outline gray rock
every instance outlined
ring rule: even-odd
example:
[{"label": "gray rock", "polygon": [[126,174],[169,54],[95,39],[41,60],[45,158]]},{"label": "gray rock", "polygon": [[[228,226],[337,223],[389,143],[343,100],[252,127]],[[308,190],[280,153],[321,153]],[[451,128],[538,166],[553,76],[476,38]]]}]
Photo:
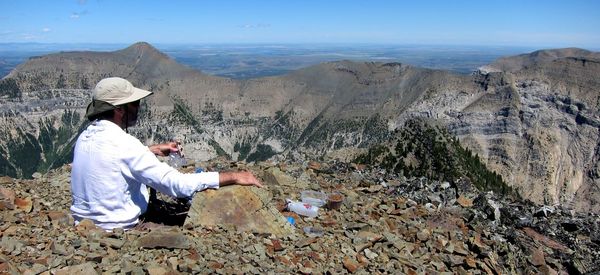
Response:
[{"label": "gray rock", "polygon": [[124,242],[126,241],[117,239],[111,238],[104,238],[100,240],[100,245],[107,247],[110,247],[115,249],[119,249],[126,243]]},{"label": "gray rock", "polygon": [[62,268],[56,271],[55,275],[81,275],[98,274],[98,273],[95,269],[93,264],[89,262],[88,262],[81,264]]},{"label": "gray rock", "polygon": [[179,231],[156,230],[148,233],[144,235],[137,239],[136,246],[144,248],[173,248],[188,249],[190,246],[189,238]]},{"label": "gray rock", "polygon": [[14,205],[16,195],[14,191],[10,189],[2,187],[0,187],[0,211],[5,209],[9,209],[10,210],[15,209],[15,203]]},{"label": "gray rock", "polygon": [[5,251],[7,253],[11,253],[16,250],[20,250],[23,246],[23,242],[22,244],[18,239],[11,238],[6,236],[3,236],[0,242],[0,246],[4,252]]}]

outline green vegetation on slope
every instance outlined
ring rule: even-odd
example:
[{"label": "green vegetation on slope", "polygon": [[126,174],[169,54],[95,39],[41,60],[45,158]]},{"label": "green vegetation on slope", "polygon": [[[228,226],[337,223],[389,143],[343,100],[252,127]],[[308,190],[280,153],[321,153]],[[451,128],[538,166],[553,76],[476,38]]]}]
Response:
[{"label": "green vegetation on slope", "polygon": [[271,146],[263,144],[258,144],[257,147],[256,151],[248,156],[247,160],[248,162],[259,161],[263,161],[268,159],[272,156],[276,154],[276,153],[272,148]]},{"label": "green vegetation on slope", "polygon": [[[174,108],[172,113],[172,117],[175,121],[192,126],[196,133],[201,134],[204,132],[199,121],[195,118],[189,107],[185,104],[183,100],[177,97],[172,97]],[[225,151],[214,139],[210,139],[208,144],[214,148],[218,156],[229,156]],[[209,112],[208,110],[205,114],[210,116],[219,121],[223,119],[222,111],[217,111],[212,108],[212,104],[210,104],[211,108]]]},{"label": "green vegetation on slope", "polygon": [[403,127],[395,131],[394,138],[387,143],[371,147],[368,152],[356,158],[355,162],[373,165],[379,165],[386,170],[406,176],[425,177],[452,182],[460,178],[467,178],[481,190],[491,190],[505,194],[515,194],[511,187],[507,185],[497,173],[489,170],[481,161],[478,156],[473,154],[470,150],[462,147],[457,139],[451,136],[446,130],[432,126],[420,119],[413,119],[407,121]]},{"label": "green vegetation on slope", "polygon": [[65,110],[61,118],[61,126],[57,129],[53,127],[53,121],[49,119],[46,119],[40,122],[40,130],[39,141],[44,153],[45,160],[41,162],[37,170],[40,171],[46,171],[60,166],[71,161],[72,159],[72,149],[75,142],[77,134],[83,130],[83,126],[87,126],[87,123],[83,123],[79,129],[77,128],[82,121],[78,113],[70,110]]},{"label": "green vegetation on slope", "polygon": [[241,144],[238,140],[234,146],[234,152],[239,152],[238,158],[236,159],[241,160],[245,160],[252,148],[252,146],[251,142],[244,140],[243,140]]},{"label": "green vegetation on slope", "polygon": [[12,177],[16,177],[17,173],[17,169],[13,166],[7,157],[8,157],[7,153],[1,146],[0,148],[0,175],[7,175]]},{"label": "green vegetation on slope", "polygon": [[83,123],[79,114],[72,110],[65,110],[60,118],[54,117],[48,117],[39,121],[38,125],[40,130],[37,136],[33,133],[29,133],[18,127],[14,135],[10,135],[5,131],[3,135],[8,141],[6,144],[6,150],[0,149],[0,174],[16,177],[30,178],[34,172],[46,172],[50,170],[61,166],[72,161],[73,148],[77,136],[87,125],[87,123]]},{"label": "green vegetation on slope", "polygon": [[298,140],[297,145],[301,146],[319,148],[323,148],[338,149],[346,147],[361,147],[365,148],[369,146],[383,142],[389,138],[389,133],[385,121],[377,114],[370,117],[358,117],[349,119],[325,120],[320,116],[311,121]]},{"label": "green vegetation on slope", "polygon": [[20,170],[16,170],[14,175],[8,174],[12,177],[30,177],[33,173],[37,171],[37,168],[41,162],[41,147],[36,137],[30,133],[26,133],[21,129],[16,129],[16,135],[20,138],[9,140],[6,145],[9,152],[9,161],[21,169]]},{"label": "green vegetation on slope", "polygon": [[22,93],[15,79],[11,78],[6,78],[1,80],[0,81],[0,97],[3,96],[7,96],[12,99],[17,98],[21,98]]},{"label": "green vegetation on slope", "polygon": [[172,116],[175,121],[189,125],[199,134],[203,133],[205,131],[201,127],[199,121],[195,119],[193,114],[189,108],[184,102],[183,100],[177,97],[172,97],[173,102],[174,104],[174,108],[172,112]]}]

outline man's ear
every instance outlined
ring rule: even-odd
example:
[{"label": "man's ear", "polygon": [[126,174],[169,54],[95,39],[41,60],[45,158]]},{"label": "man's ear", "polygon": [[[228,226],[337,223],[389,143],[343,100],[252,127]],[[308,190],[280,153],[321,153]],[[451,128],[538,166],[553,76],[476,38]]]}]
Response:
[{"label": "man's ear", "polygon": [[114,110],[115,113],[120,112],[118,113],[123,113],[125,112],[125,108],[121,105],[119,106],[117,106]]},{"label": "man's ear", "polygon": [[125,108],[122,107],[124,106],[117,106],[113,111],[113,121],[119,121],[123,119],[125,117],[126,113]]}]

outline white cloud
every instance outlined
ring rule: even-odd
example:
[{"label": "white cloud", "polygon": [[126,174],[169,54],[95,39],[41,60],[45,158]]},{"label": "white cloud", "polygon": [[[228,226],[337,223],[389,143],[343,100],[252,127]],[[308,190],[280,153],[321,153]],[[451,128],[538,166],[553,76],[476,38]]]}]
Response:
[{"label": "white cloud", "polygon": [[46,27],[41,30],[44,32],[50,32],[51,30],[52,29]]},{"label": "white cloud", "polygon": [[240,25],[239,27],[248,29],[259,28],[268,28],[272,26],[269,24],[265,24],[259,23],[261,24],[250,24]]},{"label": "white cloud", "polygon": [[71,19],[78,19],[82,16],[87,15],[89,12],[86,10],[84,10],[80,12],[72,12],[72,14],[70,16]]},{"label": "white cloud", "polygon": [[21,38],[25,40],[33,40],[38,38],[38,36],[31,34],[27,33],[23,33],[22,35],[21,33]]}]

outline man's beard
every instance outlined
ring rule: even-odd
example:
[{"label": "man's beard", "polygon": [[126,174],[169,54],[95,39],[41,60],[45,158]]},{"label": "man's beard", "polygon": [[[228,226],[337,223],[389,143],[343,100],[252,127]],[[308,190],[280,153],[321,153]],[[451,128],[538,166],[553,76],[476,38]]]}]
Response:
[{"label": "man's beard", "polygon": [[134,126],[137,122],[138,118],[138,110],[129,108],[126,107],[125,111],[125,116],[123,117],[123,121],[126,128]]},{"label": "man's beard", "polygon": [[133,113],[129,112],[127,118],[127,126],[130,127],[134,126],[137,122],[138,118],[138,116],[137,112]]}]

